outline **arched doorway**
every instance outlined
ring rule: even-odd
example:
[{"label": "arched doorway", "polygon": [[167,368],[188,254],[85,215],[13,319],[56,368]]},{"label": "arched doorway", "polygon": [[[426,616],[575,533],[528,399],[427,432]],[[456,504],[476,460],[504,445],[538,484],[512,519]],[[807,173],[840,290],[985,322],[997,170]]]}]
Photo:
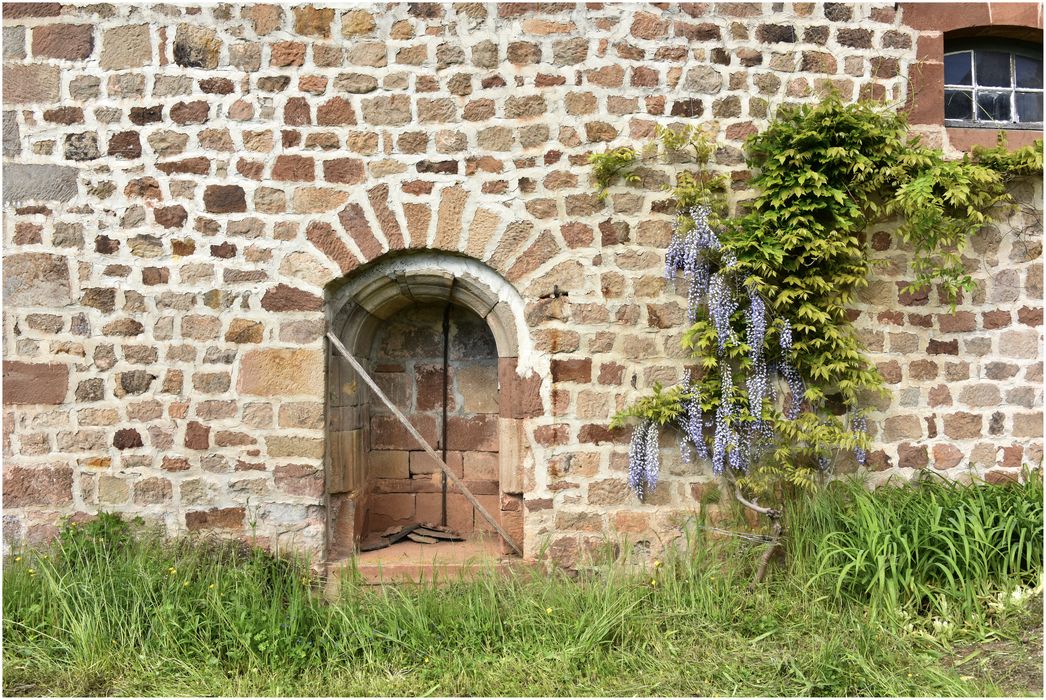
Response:
[{"label": "arched doorway", "polygon": [[[522,298],[508,282],[490,268],[470,258],[427,251],[387,256],[335,283],[328,291],[328,326],[432,447],[445,452],[447,463],[517,542],[523,544],[523,446],[521,417],[541,412],[540,379],[519,366],[521,340],[528,352]],[[491,529],[451,484],[444,501],[440,470],[332,347],[327,354],[327,425],[328,561],[351,557],[362,540],[391,526],[412,522],[444,522],[467,538],[487,537]]]}]

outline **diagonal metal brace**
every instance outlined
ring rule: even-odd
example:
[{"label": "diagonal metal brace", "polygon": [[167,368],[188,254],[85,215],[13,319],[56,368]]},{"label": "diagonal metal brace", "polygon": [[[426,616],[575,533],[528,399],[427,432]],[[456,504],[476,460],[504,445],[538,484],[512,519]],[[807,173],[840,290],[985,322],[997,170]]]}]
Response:
[{"label": "diagonal metal brace", "polygon": [[481,504],[461,480],[446,464],[415,428],[406,417],[388,398],[356,359],[332,332],[327,332],[327,338],[339,353],[356,371],[368,386],[404,426],[415,440],[437,464],[450,481],[458,488],[475,509],[495,530],[502,538],[519,556],[523,555],[521,548],[507,533],[496,520]]}]

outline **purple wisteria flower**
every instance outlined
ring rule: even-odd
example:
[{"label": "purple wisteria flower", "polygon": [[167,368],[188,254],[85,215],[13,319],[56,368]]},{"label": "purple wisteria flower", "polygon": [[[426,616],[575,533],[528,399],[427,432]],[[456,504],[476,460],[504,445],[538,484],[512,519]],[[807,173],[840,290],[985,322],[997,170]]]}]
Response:
[{"label": "purple wisteria flower", "polygon": [[790,420],[797,418],[801,410],[805,392],[805,386],[799,373],[792,364],[790,356],[792,352],[792,331],[789,321],[785,318],[780,334],[779,342],[782,356],[780,371],[788,384],[791,395],[791,400],[785,411],[785,416]]},{"label": "purple wisteria flower", "polygon": [[690,396],[683,402],[683,414],[679,422],[682,432],[680,443],[681,456],[684,463],[689,464],[691,459],[690,450],[692,445],[698,457],[702,459],[707,459],[709,455],[704,436],[704,420],[700,390],[696,384],[692,382],[691,372],[689,368],[684,372],[683,384]]},{"label": "purple wisteria flower", "polygon": [[[867,429],[867,420],[865,416],[860,414],[852,417],[850,427],[851,431],[857,433],[862,438],[866,437]],[[857,447],[854,451],[855,457],[859,465],[865,466],[867,461],[867,452],[865,448],[861,447]]]},{"label": "purple wisteria flower", "polygon": [[630,443],[629,454],[629,473],[628,482],[633,491],[642,499],[646,493],[656,488],[660,467],[659,430],[656,421],[645,421],[634,429]]},{"label": "purple wisteria flower", "polygon": [[724,351],[728,339],[733,339],[734,333],[731,324],[731,318],[738,305],[731,292],[723,274],[718,272],[712,275],[709,285],[708,300],[709,315],[718,335],[718,345],[720,352]]}]

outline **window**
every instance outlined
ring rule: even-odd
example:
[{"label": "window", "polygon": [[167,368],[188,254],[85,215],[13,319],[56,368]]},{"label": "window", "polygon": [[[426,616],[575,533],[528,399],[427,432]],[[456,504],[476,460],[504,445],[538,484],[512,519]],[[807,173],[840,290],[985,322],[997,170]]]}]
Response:
[{"label": "window", "polygon": [[944,115],[946,125],[991,128],[1043,128],[1043,68],[1042,47],[1019,41],[966,40],[948,42],[944,57]]}]

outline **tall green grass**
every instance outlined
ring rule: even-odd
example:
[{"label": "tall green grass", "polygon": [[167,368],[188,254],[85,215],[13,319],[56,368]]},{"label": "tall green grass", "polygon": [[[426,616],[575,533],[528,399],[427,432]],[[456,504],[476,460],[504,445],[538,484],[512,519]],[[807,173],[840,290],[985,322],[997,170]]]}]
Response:
[{"label": "tall green grass", "polygon": [[[839,537],[821,537],[837,523],[859,532],[862,520],[850,524],[853,492],[809,500],[799,517],[807,518],[809,539],[793,543],[801,555],[793,567],[778,571],[754,594],[746,591],[760,549],[742,540],[708,540],[700,528],[689,530],[687,542],[650,566],[614,566],[575,578],[559,571],[486,576],[434,586],[370,587],[347,583],[337,601],[325,601],[304,562],[279,559],[256,549],[194,538],[168,541],[107,516],[85,526],[67,528],[50,549],[11,557],[3,568],[4,692],[9,695],[841,695],[980,695],[997,689],[960,678],[936,663],[940,647],[910,636],[892,621],[871,619],[857,579],[847,572],[843,586],[809,576],[819,566],[836,566],[835,560],[804,555],[818,550],[818,536],[839,547]],[[873,497],[900,511],[904,501],[900,496],[878,491]]]},{"label": "tall green grass", "polygon": [[1041,472],[1030,472],[1022,483],[964,486],[932,475],[904,485],[880,487],[872,492],[857,480],[838,482],[822,493],[800,500],[789,528],[793,535],[798,565],[813,566],[816,576],[825,580],[837,596],[868,605],[873,612],[904,613],[970,621],[983,617],[986,599],[1001,589],[1037,583],[1043,568],[1043,486]]}]

